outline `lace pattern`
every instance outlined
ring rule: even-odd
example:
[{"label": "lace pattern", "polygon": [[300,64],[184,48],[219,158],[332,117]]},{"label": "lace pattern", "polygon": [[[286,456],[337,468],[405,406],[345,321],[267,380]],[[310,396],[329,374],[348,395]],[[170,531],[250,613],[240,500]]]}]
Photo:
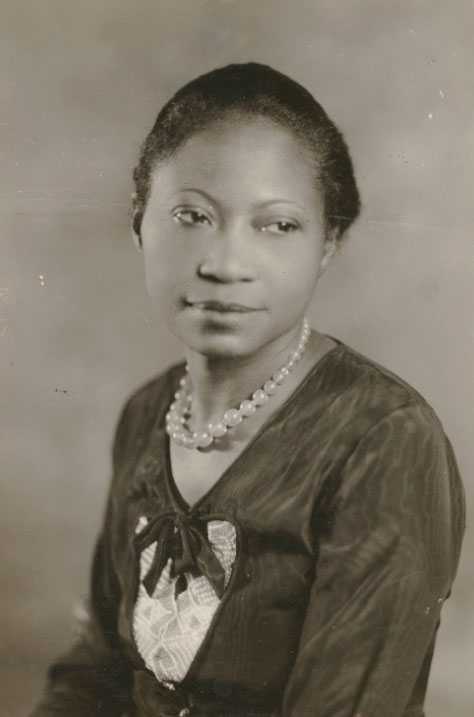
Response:
[{"label": "lace pattern", "polygon": [[[157,545],[155,541],[140,554],[140,582],[138,596],[134,609],[133,624],[134,637],[139,651],[148,669],[152,671],[160,682],[179,682],[183,680],[206,636],[215,613],[221,601],[210,582],[204,575],[196,576],[185,572],[186,588],[177,594],[176,583],[179,577],[171,577],[172,557],[168,560],[150,597],[142,582],[152,563]],[[208,543],[225,571],[225,587],[229,582],[236,556],[236,529],[230,522],[223,520],[210,520],[207,524]],[[141,516],[136,527],[137,534],[149,523],[145,516]]]}]

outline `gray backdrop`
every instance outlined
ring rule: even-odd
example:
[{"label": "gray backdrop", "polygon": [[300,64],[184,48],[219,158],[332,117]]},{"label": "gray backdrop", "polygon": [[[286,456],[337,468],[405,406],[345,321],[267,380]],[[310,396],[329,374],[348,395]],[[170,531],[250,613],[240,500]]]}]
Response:
[{"label": "gray backdrop", "polygon": [[[177,357],[178,346],[149,313],[140,257],[127,234],[130,173],[138,146],[162,102],[184,81],[217,65],[252,59],[269,63],[307,85],[347,134],[365,207],[346,248],[322,280],[312,315],[314,324],[396,371],[421,391],[437,410],[453,443],[464,478],[469,506],[473,507],[473,273],[473,19],[473,0],[407,0],[396,3],[382,0],[187,0],[80,0],[4,1],[0,3],[1,153],[2,158],[0,292],[1,432],[1,594],[0,713],[6,717],[23,716],[37,697],[48,661],[71,643],[73,606],[86,590],[91,548],[100,523],[110,467],[110,442],[118,411],[130,391]],[[428,717],[468,717],[473,707],[474,621],[473,532],[468,528],[458,580],[444,611],[429,689]]]}]

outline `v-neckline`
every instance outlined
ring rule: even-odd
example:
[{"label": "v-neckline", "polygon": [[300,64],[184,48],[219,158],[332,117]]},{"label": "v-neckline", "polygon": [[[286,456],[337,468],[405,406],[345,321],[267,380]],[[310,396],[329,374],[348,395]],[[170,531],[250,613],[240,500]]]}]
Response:
[{"label": "v-neckline", "polygon": [[[293,391],[286,399],[264,422],[241,451],[207,490],[195,501],[191,504],[184,498],[174,478],[171,461],[170,438],[165,429],[162,430],[161,439],[161,451],[164,456],[164,474],[167,487],[180,506],[183,512],[191,514],[199,510],[201,506],[236,470],[238,466],[261,437],[280,417],[299,396],[305,387],[322,368],[330,357],[339,351],[346,348],[345,343],[328,334],[325,335],[337,344],[330,349],[313,365]],[[175,389],[170,387],[171,396]]]}]

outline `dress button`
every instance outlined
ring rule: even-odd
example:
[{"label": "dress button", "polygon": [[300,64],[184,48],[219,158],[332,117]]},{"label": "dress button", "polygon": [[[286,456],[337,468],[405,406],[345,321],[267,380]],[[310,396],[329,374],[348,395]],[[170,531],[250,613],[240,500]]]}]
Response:
[{"label": "dress button", "polygon": [[186,708],[181,709],[178,715],[178,717],[187,717],[191,714],[190,709],[186,707]]}]

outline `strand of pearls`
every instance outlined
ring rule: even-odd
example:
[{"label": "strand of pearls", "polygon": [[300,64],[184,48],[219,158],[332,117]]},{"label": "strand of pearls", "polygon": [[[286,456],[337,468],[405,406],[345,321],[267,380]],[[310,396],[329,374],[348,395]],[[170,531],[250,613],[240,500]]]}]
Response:
[{"label": "strand of pearls", "polygon": [[191,432],[187,425],[191,415],[192,405],[192,395],[190,389],[190,382],[187,364],[185,376],[180,380],[180,386],[174,397],[166,416],[166,431],[175,443],[190,449],[197,449],[208,448],[217,439],[222,437],[230,430],[255,413],[258,408],[266,403],[286,378],[300,360],[305,350],[310,333],[309,324],[305,316],[303,323],[300,339],[297,347],[291,354],[287,362],[278,370],[258,389],[253,393],[251,398],[242,401],[238,408],[231,408],[225,411],[220,421],[208,425],[205,431],[199,432]]}]

